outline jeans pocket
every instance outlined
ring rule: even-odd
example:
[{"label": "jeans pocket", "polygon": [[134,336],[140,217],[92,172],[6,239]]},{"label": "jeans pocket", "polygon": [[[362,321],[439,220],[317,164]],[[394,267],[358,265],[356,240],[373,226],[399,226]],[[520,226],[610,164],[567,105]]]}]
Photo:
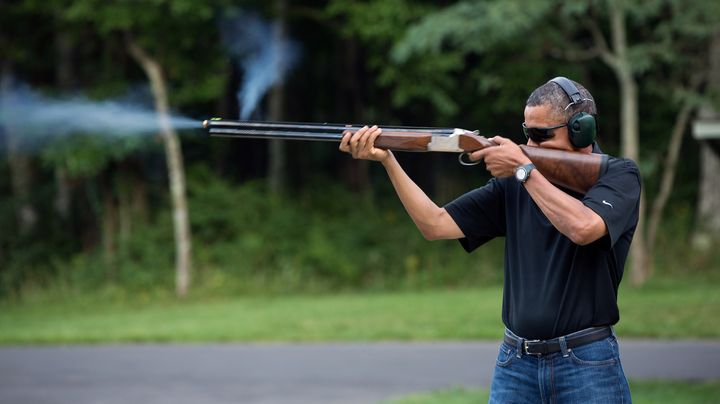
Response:
[{"label": "jeans pocket", "polygon": [[618,362],[618,355],[616,347],[617,346],[614,342],[614,337],[610,337],[605,339],[574,348],[569,353],[571,359],[576,363],[580,365],[594,366],[613,365]]},{"label": "jeans pocket", "polygon": [[509,345],[503,342],[500,347],[497,359],[497,365],[503,367],[508,366],[516,356],[517,348]]}]

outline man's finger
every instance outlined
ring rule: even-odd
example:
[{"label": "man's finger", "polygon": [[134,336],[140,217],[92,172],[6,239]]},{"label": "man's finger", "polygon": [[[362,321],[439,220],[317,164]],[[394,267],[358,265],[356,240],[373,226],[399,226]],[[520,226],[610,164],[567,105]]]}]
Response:
[{"label": "man's finger", "polygon": [[341,140],[339,147],[340,150],[344,152],[349,152],[350,150],[349,145],[349,141],[353,133],[349,131],[345,131]]},{"label": "man's finger", "polygon": [[378,128],[377,125],[372,125],[374,126],[369,127],[367,131],[363,134],[363,136],[361,140],[363,143],[367,143],[368,140]]},{"label": "man's finger", "polygon": [[509,142],[512,143],[512,141],[507,138],[505,138],[501,136],[494,136],[494,137],[487,139],[499,145],[501,145]]},{"label": "man's finger", "polygon": [[363,136],[358,139],[358,144],[361,149],[365,149],[367,146],[367,144],[369,136],[371,136],[373,128],[371,128],[363,134]]},{"label": "man's finger", "polygon": [[357,144],[360,138],[367,132],[368,128],[367,124],[366,126],[365,126],[357,131],[352,137],[350,141],[351,143],[356,144]]},{"label": "man's finger", "polygon": [[470,153],[469,156],[470,160],[475,161],[484,160],[489,152],[490,152],[490,147],[489,147]]},{"label": "man's finger", "polygon": [[382,133],[382,129],[378,127],[376,127],[376,129],[372,132],[371,133],[369,141],[373,147],[378,136],[380,136]]}]

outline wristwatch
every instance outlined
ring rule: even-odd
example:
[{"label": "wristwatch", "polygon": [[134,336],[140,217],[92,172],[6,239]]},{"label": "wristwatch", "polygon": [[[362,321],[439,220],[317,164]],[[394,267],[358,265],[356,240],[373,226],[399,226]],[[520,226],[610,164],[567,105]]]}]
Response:
[{"label": "wristwatch", "polygon": [[534,164],[530,163],[525,165],[520,166],[515,169],[515,179],[520,183],[525,183],[529,177],[533,169],[535,169],[535,168]]}]

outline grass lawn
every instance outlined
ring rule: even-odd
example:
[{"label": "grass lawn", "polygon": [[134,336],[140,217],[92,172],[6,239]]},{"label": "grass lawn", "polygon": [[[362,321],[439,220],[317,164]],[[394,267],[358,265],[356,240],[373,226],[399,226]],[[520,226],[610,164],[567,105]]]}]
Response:
[{"label": "grass lawn", "polygon": [[[0,344],[15,344],[134,342],[271,341],[449,340],[500,339],[503,328],[500,317],[501,287],[383,293],[351,293],[327,295],[245,296],[179,301],[170,298],[150,299],[130,295],[123,299],[103,300],[99,295],[68,299],[38,300],[22,303],[0,303]],[[720,287],[715,282],[680,281],[658,281],[642,288],[623,287],[620,292],[621,320],[617,328],[620,337],[701,338],[720,338],[720,322],[714,321],[714,315],[720,311]]]},{"label": "grass lawn", "polygon": [[[700,383],[655,381],[630,381],[633,402],[639,404],[653,404],[657,403],[670,404],[704,404],[717,402],[720,397],[720,382]],[[460,388],[446,390],[424,394],[412,395],[387,402],[386,404],[466,404],[487,403],[489,393],[487,389],[473,390],[468,390]]]}]

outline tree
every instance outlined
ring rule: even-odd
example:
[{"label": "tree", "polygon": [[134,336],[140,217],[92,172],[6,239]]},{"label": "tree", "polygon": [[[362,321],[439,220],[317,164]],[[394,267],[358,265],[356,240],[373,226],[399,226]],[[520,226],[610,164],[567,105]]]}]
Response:
[{"label": "tree", "polygon": [[[700,186],[697,205],[696,222],[693,237],[693,245],[702,250],[707,250],[720,239],[720,189],[720,179],[716,174],[720,169],[720,160],[718,148],[714,148],[706,141],[702,141],[700,159],[701,171]],[[717,29],[713,36],[708,54],[709,58],[707,65],[710,71],[708,79],[708,90],[710,97],[708,101],[701,109],[699,118],[703,120],[716,121],[720,120],[720,105],[717,100],[720,95],[720,29]]]},{"label": "tree", "polygon": [[[38,212],[31,198],[32,193],[34,172],[33,162],[28,152],[28,146],[21,135],[17,133],[14,128],[3,124],[4,118],[0,123],[0,129],[5,140],[6,145],[0,145],[6,147],[8,163],[10,171],[12,194],[15,200],[17,227],[21,235],[28,235],[34,230],[38,221]],[[29,59],[28,50],[21,45],[14,41],[14,37],[22,31],[22,26],[16,22],[27,15],[27,10],[19,4],[0,4],[0,26],[4,27],[0,33],[0,52],[3,56],[0,62],[0,115],[13,103],[18,101],[13,99],[16,87],[15,78],[15,64]]]},{"label": "tree", "polygon": [[[640,89],[638,83],[640,76],[646,89],[656,83],[675,88],[700,88],[701,79],[688,79],[688,66],[696,67],[696,52],[689,62],[683,51],[690,44],[701,43],[716,25],[717,6],[706,2],[683,2],[667,0],[648,1],[639,5],[622,0],[590,0],[568,3],[551,0],[528,3],[523,1],[490,1],[460,1],[448,7],[429,14],[408,29],[406,36],[395,45],[394,54],[397,61],[404,62],[417,55],[442,54],[482,55],[486,57],[508,45],[524,39],[524,60],[539,63],[543,57],[552,56],[577,62],[599,58],[611,69],[618,83],[620,106],[619,112],[621,149],[620,154],[641,163],[644,156],[640,154],[639,99]],[[673,159],[677,156],[679,146],[677,139],[671,146],[663,187],[653,210],[654,218],[650,225],[646,225],[645,190],[641,197],[640,218],[631,251],[631,276],[633,283],[643,283],[650,275],[655,234],[674,174]],[[678,139],[684,133],[695,104],[681,101],[673,138]],[[678,91],[667,91],[660,96],[675,97]],[[652,240],[648,247],[648,230],[650,230]],[[566,24],[567,21],[581,21],[581,24]],[[514,18],[521,11],[524,18]],[[561,40],[564,46],[552,45]],[[662,74],[669,69],[673,74]],[[608,31],[611,40],[605,39]]]},{"label": "tree", "polygon": [[[31,198],[33,183],[33,162],[27,151],[22,137],[11,127],[4,127],[4,133],[7,144],[7,156],[10,169],[13,194],[16,200],[17,225],[21,235],[29,235],[34,229],[38,220],[38,215]],[[1,68],[0,77],[0,104],[16,102],[12,98],[11,92],[12,88],[12,72],[10,64],[6,62]],[[4,105],[0,105],[0,109],[6,109]]]},{"label": "tree", "polygon": [[173,219],[176,250],[176,294],[181,297],[186,296],[190,285],[192,264],[191,257],[191,236],[186,195],[185,170],[178,135],[170,121],[170,111],[167,84],[161,65],[156,59],[148,54],[133,38],[129,36],[127,42],[129,52],[145,72],[150,82],[160,125],[160,131],[165,149],[169,178],[170,191],[173,209]]},{"label": "tree", "polygon": [[[179,297],[185,296],[189,289],[192,269],[191,246],[191,237],[185,187],[185,177],[182,154],[179,139],[169,120],[171,98],[168,81],[174,79],[188,87],[199,89],[198,93],[215,97],[219,92],[217,86],[209,90],[201,86],[210,84],[209,73],[218,67],[217,59],[213,60],[212,35],[215,29],[208,29],[212,24],[216,2],[206,2],[200,3],[188,0],[163,0],[141,8],[133,4],[121,1],[84,0],[69,3],[65,16],[72,21],[90,21],[98,32],[108,38],[123,37],[129,53],[141,68],[150,83],[160,126],[160,134],[165,148],[171,198],[176,249],[176,292]],[[208,61],[205,65],[192,62],[193,54]]]},{"label": "tree", "polygon": [[[708,72],[703,68],[705,58],[703,50],[688,53],[682,52],[693,44],[705,42],[717,23],[714,19],[706,20],[706,15],[717,15],[717,6],[700,2],[648,1],[642,8],[625,0],[607,0],[611,41],[609,46],[596,19],[591,20],[589,27],[597,54],[614,72],[620,87],[622,155],[637,161],[641,161],[637,76],[645,72],[643,79],[653,85],[652,79],[659,80],[666,89],[662,93],[681,99],[680,104],[667,148],[659,190],[655,198],[648,218],[645,209],[646,191],[641,194],[639,223],[631,249],[631,281],[636,284],[642,284],[651,276],[654,266],[653,258],[656,238],[664,207],[672,189],[682,137],[686,131],[691,115],[697,106],[695,98]],[[642,23],[655,23],[655,29],[648,34],[636,36],[635,43],[631,45],[627,31],[631,16]],[[654,76],[649,71],[654,68],[661,68],[672,73]]]}]

